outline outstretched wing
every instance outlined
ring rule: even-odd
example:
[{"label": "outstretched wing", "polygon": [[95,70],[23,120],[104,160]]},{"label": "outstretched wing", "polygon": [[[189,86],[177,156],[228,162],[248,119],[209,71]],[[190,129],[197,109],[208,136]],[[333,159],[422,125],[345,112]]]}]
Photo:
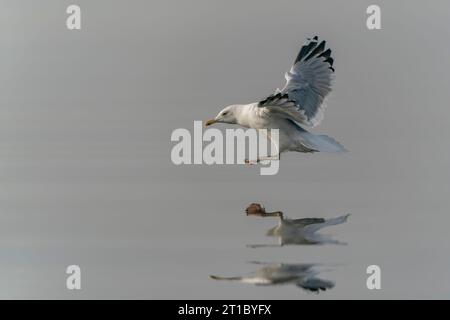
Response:
[{"label": "outstretched wing", "polygon": [[293,220],[293,223],[298,226],[303,227],[314,224],[324,223],[325,221],[325,219],[321,218],[300,218],[302,219],[297,219]]},{"label": "outstretched wing", "polygon": [[322,222],[317,223],[309,224],[305,226],[305,232],[309,232],[312,233],[317,231],[325,227],[345,223],[350,215],[346,213],[346,215],[338,217],[325,220]]},{"label": "outstretched wing", "polygon": [[318,278],[311,278],[301,281],[297,282],[297,286],[302,288],[307,291],[319,293],[321,291],[325,291],[333,288],[335,283],[331,281]]},{"label": "outstretched wing", "polygon": [[286,83],[283,89],[279,90],[274,94],[259,102],[259,107],[266,107],[269,112],[284,116],[307,126],[315,126],[319,124],[323,117],[324,101],[327,95],[331,92],[331,88],[334,71],[333,64],[334,60],[331,56],[331,49],[326,49],[326,41],[319,41],[316,35],[313,39],[308,39],[302,47],[290,71],[285,74]]}]

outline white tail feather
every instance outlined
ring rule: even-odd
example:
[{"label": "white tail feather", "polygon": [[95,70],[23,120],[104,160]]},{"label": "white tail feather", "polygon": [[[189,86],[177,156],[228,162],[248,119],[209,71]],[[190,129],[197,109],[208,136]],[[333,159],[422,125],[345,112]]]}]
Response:
[{"label": "white tail feather", "polygon": [[328,136],[324,135],[316,135],[306,131],[301,133],[301,135],[307,145],[311,148],[320,152],[347,152],[347,150],[338,142],[332,138]]}]

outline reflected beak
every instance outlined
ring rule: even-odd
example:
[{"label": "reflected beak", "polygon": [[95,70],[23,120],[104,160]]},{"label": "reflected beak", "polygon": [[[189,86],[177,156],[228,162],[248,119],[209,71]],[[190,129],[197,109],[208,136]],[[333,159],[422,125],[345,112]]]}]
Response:
[{"label": "reflected beak", "polygon": [[209,120],[205,122],[205,127],[209,126],[215,123],[217,123],[217,120],[213,119]]}]

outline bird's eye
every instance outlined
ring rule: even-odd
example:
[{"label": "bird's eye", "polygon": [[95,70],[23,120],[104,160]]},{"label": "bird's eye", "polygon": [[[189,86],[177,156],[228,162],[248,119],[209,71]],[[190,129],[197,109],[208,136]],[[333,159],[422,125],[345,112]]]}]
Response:
[{"label": "bird's eye", "polygon": [[226,116],[228,113],[228,111],[227,111],[222,114],[224,116]]}]

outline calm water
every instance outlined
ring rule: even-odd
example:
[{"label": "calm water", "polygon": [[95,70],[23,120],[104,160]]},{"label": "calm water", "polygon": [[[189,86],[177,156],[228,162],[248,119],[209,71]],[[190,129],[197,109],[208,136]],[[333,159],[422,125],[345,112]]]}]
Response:
[{"label": "calm water", "polygon": [[[37,3],[5,1],[0,12],[2,42],[0,84],[0,247],[0,298],[244,298],[248,299],[415,298],[448,298],[450,290],[449,226],[449,151],[447,139],[450,133],[448,79],[450,45],[441,39],[449,39],[448,1],[435,1],[433,7],[414,1],[382,2],[382,30],[375,32],[364,29],[365,9],[369,3],[351,0],[345,8],[331,1],[228,2],[134,1],[126,4],[122,1],[78,1],[83,13],[82,31],[73,33],[64,28],[65,5],[56,0]],[[301,42],[313,34],[320,34],[335,51],[336,81],[322,125],[313,131],[328,134],[343,143],[350,152],[343,155],[313,154],[285,154],[277,176],[260,176],[258,166],[174,166],[170,159],[170,133],[177,128],[192,129],[194,120],[207,120],[227,104],[261,99],[283,84],[283,73],[288,69]],[[329,218],[351,213],[347,223],[325,229],[321,232],[348,245],[333,244],[252,248],[247,245],[277,243],[265,233],[276,221],[245,216],[244,209],[250,202],[259,202],[274,210],[282,210],[292,218],[313,217]],[[316,264],[317,277],[334,283],[334,288],[316,295],[290,284],[263,287],[243,283],[213,280],[208,276],[245,276],[261,267],[253,262],[292,264]],[[65,287],[67,265],[78,264],[82,271],[82,291],[69,292]],[[382,290],[366,289],[366,266],[378,264],[382,271]]]}]

